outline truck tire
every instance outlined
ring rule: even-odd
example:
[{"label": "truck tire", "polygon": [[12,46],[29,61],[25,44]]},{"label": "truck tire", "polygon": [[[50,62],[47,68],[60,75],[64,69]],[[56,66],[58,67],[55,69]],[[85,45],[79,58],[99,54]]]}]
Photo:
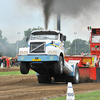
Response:
[{"label": "truck tire", "polygon": [[29,63],[23,62],[21,62],[20,65],[20,72],[23,74],[28,74],[29,73],[29,69],[30,69]]},{"label": "truck tire", "polygon": [[62,74],[63,73],[63,69],[64,65],[62,57],[60,55],[59,60],[59,61],[54,63],[54,72],[57,74]]},{"label": "truck tire", "polygon": [[51,83],[51,77],[50,77],[46,75],[39,75],[37,76],[38,78],[38,83]]},{"label": "truck tire", "polygon": [[76,64],[75,72],[75,76],[72,76],[72,80],[71,78],[72,82],[72,83],[77,84],[79,83],[79,69],[77,65]]}]

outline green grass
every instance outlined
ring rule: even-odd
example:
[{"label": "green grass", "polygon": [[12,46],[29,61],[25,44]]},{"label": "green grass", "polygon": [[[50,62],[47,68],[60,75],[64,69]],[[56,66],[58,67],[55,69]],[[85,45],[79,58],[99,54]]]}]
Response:
[{"label": "green grass", "polygon": [[64,96],[65,97],[61,97],[52,99],[47,99],[50,100],[66,100],[66,97]]},{"label": "green grass", "polygon": [[[9,72],[0,72],[0,76],[5,76],[8,75],[6,76],[11,75],[22,75],[20,71],[11,71]],[[33,71],[29,71],[28,75],[29,74],[35,74],[37,73]],[[27,74],[26,73],[26,75],[27,75]]]},{"label": "green grass", "polygon": [[[100,100],[100,91],[93,91],[95,92],[86,93],[75,95],[75,100]],[[48,100],[66,100],[66,96],[57,98],[51,99]]]},{"label": "green grass", "polygon": [[100,91],[95,91],[93,92],[80,94],[75,96],[76,99],[74,100],[100,100]]}]

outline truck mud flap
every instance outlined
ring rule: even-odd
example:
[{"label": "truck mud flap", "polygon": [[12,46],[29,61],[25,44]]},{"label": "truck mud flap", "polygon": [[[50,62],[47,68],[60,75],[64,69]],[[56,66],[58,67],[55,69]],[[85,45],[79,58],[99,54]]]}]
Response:
[{"label": "truck mud flap", "polygon": [[97,68],[96,70],[97,74],[96,72],[97,82],[100,82],[100,68]]}]

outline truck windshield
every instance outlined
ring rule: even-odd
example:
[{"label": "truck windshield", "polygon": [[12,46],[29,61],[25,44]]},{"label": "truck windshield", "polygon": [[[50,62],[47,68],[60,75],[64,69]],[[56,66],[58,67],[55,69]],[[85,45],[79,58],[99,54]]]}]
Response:
[{"label": "truck windshield", "polygon": [[34,34],[36,35],[32,34],[31,36],[31,40],[37,40],[35,39],[44,40],[57,40],[58,39],[58,35],[54,35],[56,34],[52,35],[54,34],[49,35],[51,34],[45,34],[39,35],[41,34],[38,35]]},{"label": "truck windshield", "polygon": [[92,38],[92,43],[100,43],[100,35],[93,35]]}]

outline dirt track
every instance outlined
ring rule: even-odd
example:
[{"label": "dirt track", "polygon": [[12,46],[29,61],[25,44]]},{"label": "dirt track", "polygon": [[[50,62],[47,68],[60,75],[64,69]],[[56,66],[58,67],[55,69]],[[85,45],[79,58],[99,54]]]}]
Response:
[{"label": "dirt track", "polygon": [[[43,84],[39,84],[37,81],[37,77],[34,75],[17,75],[15,76],[0,76],[0,100],[42,100],[47,99],[53,97],[59,96],[66,95],[67,89],[67,84],[63,83],[59,83]],[[75,94],[81,93],[85,92],[90,91],[100,90],[100,83],[80,83],[78,84],[73,84],[73,86]],[[12,68],[8,69],[4,69],[5,72],[7,70],[10,71],[19,70],[19,68]],[[0,71],[3,70],[3,69],[0,69]]]}]

